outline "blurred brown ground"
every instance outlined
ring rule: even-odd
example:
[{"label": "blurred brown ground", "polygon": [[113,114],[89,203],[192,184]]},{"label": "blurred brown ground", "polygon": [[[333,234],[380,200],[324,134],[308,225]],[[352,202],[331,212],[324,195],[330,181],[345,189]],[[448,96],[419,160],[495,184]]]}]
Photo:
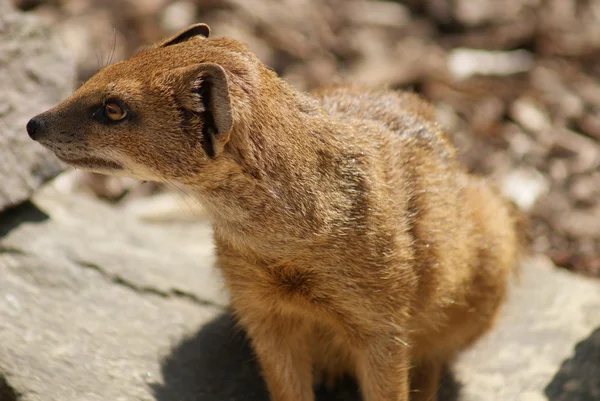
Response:
[{"label": "blurred brown ground", "polygon": [[[214,36],[231,36],[246,43],[267,64],[300,90],[337,82],[355,82],[417,91],[436,105],[441,123],[449,129],[464,161],[471,171],[488,175],[531,217],[533,250],[548,254],[557,265],[591,276],[600,277],[600,62],[600,1],[556,0],[410,0],[404,1],[316,0],[207,0],[186,1],[156,0],[14,0],[17,6],[34,14],[55,27],[78,63],[79,82],[85,80],[106,63],[125,58],[141,46],[192,23],[201,21],[210,24]],[[97,176],[78,175],[96,195],[121,203],[133,193],[153,194],[158,189],[147,185],[141,187]]]}]

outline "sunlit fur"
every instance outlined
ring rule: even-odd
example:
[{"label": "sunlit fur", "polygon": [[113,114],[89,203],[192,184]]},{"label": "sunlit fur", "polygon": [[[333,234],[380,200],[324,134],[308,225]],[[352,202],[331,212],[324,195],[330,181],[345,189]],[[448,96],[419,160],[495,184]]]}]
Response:
[{"label": "sunlit fur", "polygon": [[[442,128],[434,121],[432,108],[414,94],[349,86],[324,89],[309,95],[297,92],[268,69],[241,43],[225,38],[206,38],[202,30],[170,38],[124,61],[102,69],[66,101],[44,114],[48,132],[40,141],[64,159],[89,158],[73,165],[93,171],[132,176],[140,179],[182,183],[200,199],[212,219],[218,262],[231,296],[232,308],[250,337],[273,401],[313,401],[313,379],[333,380],[346,373],[356,377],[365,401],[434,400],[440,367],[490,328],[505,294],[508,277],[516,263],[518,244],[514,214],[508,204],[482,179],[467,174],[455,161],[455,152]],[[89,108],[113,96],[127,104],[130,118],[120,123],[107,125],[91,121]],[[210,141],[201,135],[206,113],[197,90],[212,78],[217,85],[209,111],[215,114],[215,133]],[[203,69],[203,62],[216,64],[218,68]]]}]

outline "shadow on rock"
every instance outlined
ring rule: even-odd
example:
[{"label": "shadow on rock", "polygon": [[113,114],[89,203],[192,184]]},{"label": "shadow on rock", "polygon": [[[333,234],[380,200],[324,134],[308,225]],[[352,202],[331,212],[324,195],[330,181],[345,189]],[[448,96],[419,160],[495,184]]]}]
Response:
[{"label": "shadow on rock", "polygon": [[600,400],[600,326],[589,336],[575,346],[575,356],[564,361],[559,370],[545,389],[545,393],[549,401],[595,401]]},{"label": "shadow on rock", "polygon": [[[157,401],[244,401],[248,400],[269,401],[268,395],[257,364],[245,334],[236,326],[232,317],[225,313],[202,327],[195,336],[188,338],[176,346],[162,362],[162,371],[164,378],[164,385],[153,385],[154,395]],[[348,379],[338,384],[335,389],[329,390],[320,387],[315,390],[317,401],[360,401],[357,387],[353,380]],[[439,396],[439,401],[457,401],[460,387],[448,369],[442,380]]]},{"label": "shadow on rock", "polygon": [[28,222],[33,222],[38,223],[46,220],[50,217],[38,208],[31,201],[26,201],[16,206],[6,209],[0,213],[0,239],[21,224]]},{"label": "shadow on rock", "polygon": [[18,400],[18,396],[14,389],[11,387],[4,377],[0,374],[0,400],[5,401],[16,401]]}]

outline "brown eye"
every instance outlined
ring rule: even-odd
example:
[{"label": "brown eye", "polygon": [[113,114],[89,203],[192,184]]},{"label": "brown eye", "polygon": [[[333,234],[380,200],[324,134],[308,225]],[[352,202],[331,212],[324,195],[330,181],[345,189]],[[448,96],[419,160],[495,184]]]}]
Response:
[{"label": "brown eye", "polygon": [[107,119],[114,121],[119,121],[123,119],[127,116],[127,111],[120,105],[116,103],[113,102],[104,104],[104,113]]}]

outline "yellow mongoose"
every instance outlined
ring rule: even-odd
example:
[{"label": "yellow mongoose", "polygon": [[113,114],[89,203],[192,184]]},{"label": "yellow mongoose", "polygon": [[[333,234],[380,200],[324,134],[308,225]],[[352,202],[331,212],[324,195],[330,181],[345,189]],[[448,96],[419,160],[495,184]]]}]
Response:
[{"label": "yellow mongoose", "polygon": [[120,63],[103,68],[63,103],[33,118],[27,125],[28,134],[70,165],[90,171],[186,185],[204,205],[213,223],[218,265],[223,272],[237,319],[249,335],[273,401],[312,401],[315,377],[333,379],[346,373],[355,376],[365,401],[434,400],[441,365],[489,329],[503,299],[508,276],[515,265],[518,236],[510,206],[482,180],[466,173],[456,162],[454,149],[434,118],[432,108],[413,94],[348,86],[323,89],[310,95],[297,92],[266,67],[241,43],[227,38],[209,38],[209,27],[198,23]]}]

